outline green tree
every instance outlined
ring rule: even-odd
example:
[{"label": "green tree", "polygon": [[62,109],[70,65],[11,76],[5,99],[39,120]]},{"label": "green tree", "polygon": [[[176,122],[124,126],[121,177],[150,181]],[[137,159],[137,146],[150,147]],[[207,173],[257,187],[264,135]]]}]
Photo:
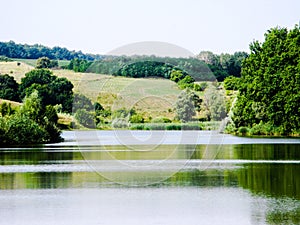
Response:
[{"label": "green tree", "polygon": [[76,113],[75,114],[75,119],[82,125],[88,128],[95,128],[94,114],[91,112],[89,112],[85,109],[78,109]]},{"label": "green tree", "polygon": [[223,90],[213,85],[211,85],[206,89],[204,99],[204,104],[206,108],[207,116],[209,120],[218,121],[220,121],[225,118],[227,114],[226,111],[226,107],[225,94]]},{"label": "green tree", "polygon": [[41,100],[41,104],[45,107],[48,105],[53,105],[61,104],[64,112],[72,112],[73,94],[73,85],[70,81],[65,78],[59,78],[53,75],[52,71],[45,69],[36,69],[27,73],[24,78],[21,79],[21,83],[20,87],[21,97],[29,96],[33,91],[38,90],[39,95]]},{"label": "green tree", "polygon": [[14,77],[7,75],[0,75],[0,98],[15,101],[20,101],[19,90],[19,86],[17,82],[15,81]]},{"label": "green tree", "polygon": [[[87,111],[92,111],[96,110],[93,104],[89,98],[81,94],[79,94],[75,93],[74,96],[73,105],[73,109],[72,109],[75,114],[79,109],[85,109]],[[98,107],[97,110],[99,110]]]},{"label": "green tree", "polygon": [[187,90],[183,90],[178,97],[175,108],[178,118],[183,122],[187,122],[192,120],[193,116],[197,115],[196,114],[193,98],[192,92],[191,92]]},{"label": "green tree", "polygon": [[36,68],[39,69],[47,68],[51,68],[51,60],[47,57],[42,57],[38,59],[36,63]]},{"label": "green tree", "polygon": [[[257,124],[261,121],[266,122],[276,127],[282,127],[285,133],[290,133],[300,129],[300,111],[299,107],[300,97],[300,47],[299,43],[300,37],[300,30],[298,26],[290,30],[283,28],[274,28],[269,30],[265,35],[265,40],[262,44],[256,41],[250,45],[251,54],[243,63],[242,76],[239,88],[240,96],[235,107],[235,112],[233,120],[236,126],[246,126],[251,127]],[[252,115],[250,118],[248,115]]]}]

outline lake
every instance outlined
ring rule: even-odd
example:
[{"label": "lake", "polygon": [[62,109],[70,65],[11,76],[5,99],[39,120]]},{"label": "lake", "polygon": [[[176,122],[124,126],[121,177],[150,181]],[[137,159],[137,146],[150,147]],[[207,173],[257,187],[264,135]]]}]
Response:
[{"label": "lake", "polygon": [[211,131],[122,131],[70,131],[62,132],[66,142],[41,146],[29,146],[21,148],[0,148],[0,224],[17,224],[32,225],[36,224],[75,225],[87,224],[128,225],[148,224],[159,225],[206,225],[300,224],[300,138],[247,138],[221,134]]}]

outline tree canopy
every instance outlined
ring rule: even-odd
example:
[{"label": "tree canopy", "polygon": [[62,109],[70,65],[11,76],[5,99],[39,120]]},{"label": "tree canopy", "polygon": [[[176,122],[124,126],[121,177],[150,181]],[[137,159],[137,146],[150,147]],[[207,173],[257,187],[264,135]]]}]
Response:
[{"label": "tree canopy", "polygon": [[51,48],[41,45],[37,44],[33,45],[23,44],[18,44],[13,41],[8,41],[10,42],[0,42],[0,55],[5,56],[11,58],[34,59],[37,59],[42,57],[46,57],[50,59],[63,60],[71,60],[76,58],[81,59],[90,60],[101,59],[102,57],[101,55],[87,54],[85,54],[80,51],[71,51],[65,48],[59,47],[55,47]]},{"label": "tree canopy", "polygon": [[243,63],[242,76],[238,86],[239,90],[239,95],[233,113],[233,121],[236,127],[246,126],[247,127],[252,127],[262,122],[278,128],[280,133],[287,134],[292,133],[300,129],[300,37],[300,30],[298,26],[292,29],[282,28],[279,27],[268,30],[265,36],[265,40],[262,44],[257,41],[253,42],[250,46],[251,54]]},{"label": "tree canopy", "polygon": [[70,81],[65,78],[59,78],[53,74],[50,70],[44,69],[35,69],[25,74],[25,77],[21,79],[21,83],[20,88],[21,97],[23,98],[27,95],[28,96],[35,90],[37,90],[41,99],[43,106],[61,104],[64,112],[72,112],[73,94],[73,85]]},{"label": "tree canopy", "polygon": [[7,75],[0,75],[0,98],[8,100],[16,101],[20,101],[19,92],[19,84],[15,81],[14,77]]}]

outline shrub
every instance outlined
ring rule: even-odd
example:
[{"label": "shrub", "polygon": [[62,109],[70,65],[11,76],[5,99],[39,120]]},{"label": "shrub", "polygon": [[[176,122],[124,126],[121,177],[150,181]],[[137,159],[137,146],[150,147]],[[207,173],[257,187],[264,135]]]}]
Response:
[{"label": "shrub", "polygon": [[7,131],[5,136],[6,144],[20,145],[23,144],[39,143],[43,143],[46,141],[47,137],[47,131],[40,126],[34,121],[30,119],[24,115],[19,115],[17,114],[12,116],[6,121],[7,125]]},{"label": "shrub", "polygon": [[238,132],[239,134],[244,136],[249,133],[249,128],[245,127],[240,127],[238,130]]},{"label": "shrub", "polygon": [[79,109],[75,114],[75,119],[82,125],[88,128],[95,128],[94,116],[93,113],[91,113],[87,111],[84,109]]},{"label": "shrub", "polygon": [[124,118],[115,118],[112,122],[112,127],[115,128],[128,128],[129,126],[129,125],[128,121]]},{"label": "shrub", "polygon": [[153,123],[171,123],[172,122],[169,118],[163,117],[157,117],[159,118],[155,118],[150,121]]},{"label": "shrub", "polygon": [[142,115],[136,114],[134,116],[133,114],[130,118],[130,122],[133,123],[144,123],[144,117],[143,119]]}]

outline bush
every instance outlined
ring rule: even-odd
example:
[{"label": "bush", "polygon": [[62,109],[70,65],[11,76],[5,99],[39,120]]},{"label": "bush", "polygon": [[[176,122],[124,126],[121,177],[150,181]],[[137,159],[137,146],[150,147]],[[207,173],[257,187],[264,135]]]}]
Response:
[{"label": "bush", "polygon": [[95,128],[95,124],[94,117],[93,113],[91,113],[87,111],[84,109],[79,109],[75,114],[75,118],[79,123],[85,127],[90,128]]},{"label": "bush", "polygon": [[133,114],[130,118],[130,122],[133,123],[144,123],[144,117],[143,119],[142,115],[136,114],[134,116]]},{"label": "bush", "polygon": [[244,136],[249,133],[249,128],[245,127],[240,127],[238,130],[238,132],[239,134]]},{"label": "bush", "polygon": [[6,144],[19,145],[23,144],[42,143],[46,142],[47,138],[47,133],[45,129],[44,129],[35,122],[24,115],[19,115],[17,114],[12,116],[6,121],[7,127],[7,128],[5,136]]},{"label": "bush", "polygon": [[153,123],[171,123],[172,122],[169,118],[163,117],[157,117],[159,118],[155,118],[150,121]]},{"label": "bush", "polygon": [[129,122],[124,118],[115,118],[112,122],[112,127],[115,128],[128,128],[129,126]]}]

